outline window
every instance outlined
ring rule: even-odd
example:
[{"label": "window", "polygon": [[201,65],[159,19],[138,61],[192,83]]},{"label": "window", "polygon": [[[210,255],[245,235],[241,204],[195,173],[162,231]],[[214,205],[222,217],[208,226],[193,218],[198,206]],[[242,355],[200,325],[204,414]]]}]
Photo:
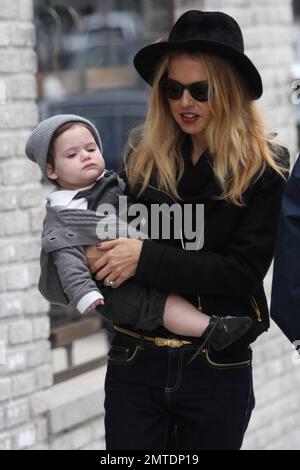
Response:
[{"label": "window", "polygon": [[139,87],[143,86],[132,66],[132,59],[137,50],[150,41],[155,40],[168,30],[172,21],[171,8],[172,2],[163,2],[155,0],[140,1],[134,0],[125,1],[117,0],[104,1],[85,0],[61,1],[57,0],[43,1],[35,0],[35,21],[37,29],[37,46],[39,70],[39,98],[56,98],[70,94],[109,88],[128,87]]}]

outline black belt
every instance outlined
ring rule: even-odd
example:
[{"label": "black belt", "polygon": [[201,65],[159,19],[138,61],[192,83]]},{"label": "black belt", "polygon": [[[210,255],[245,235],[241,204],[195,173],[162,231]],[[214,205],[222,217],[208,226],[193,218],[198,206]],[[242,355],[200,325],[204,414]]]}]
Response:
[{"label": "black belt", "polygon": [[177,339],[175,338],[171,338],[153,337],[147,336],[122,328],[118,326],[113,326],[116,331],[126,335],[137,339],[141,339],[147,342],[150,342],[155,345],[161,347],[179,348],[185,345],[189,345],[194,344],[190,341]]}]

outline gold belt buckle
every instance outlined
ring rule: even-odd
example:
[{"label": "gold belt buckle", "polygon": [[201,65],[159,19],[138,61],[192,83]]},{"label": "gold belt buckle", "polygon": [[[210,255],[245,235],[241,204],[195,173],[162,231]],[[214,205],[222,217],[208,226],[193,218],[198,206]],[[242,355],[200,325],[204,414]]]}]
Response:
[{"label": "gold belt buckle", "polygon": [[171,338],[165,338],[155,337],[154,340],[154,344],[157,346],[163,346],[173,348],[179,348],[186,344],[192,344],[188,341],[187,341]]}]

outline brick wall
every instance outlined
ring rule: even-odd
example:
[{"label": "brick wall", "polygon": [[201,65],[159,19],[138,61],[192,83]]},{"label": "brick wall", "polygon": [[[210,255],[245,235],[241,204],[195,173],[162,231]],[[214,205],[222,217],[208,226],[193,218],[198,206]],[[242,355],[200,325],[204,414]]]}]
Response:
[{"label": "brick wall", "polygon": [[0,315],[0,338],[1,342],[0,357],[0,449],[22,449],[35,446],[47,440],[47,424],[44,414],[32,415],[32,403],[35,393],[52,386],[52,368],[50,364],[49,344],[47,340],[49,334],[48,305],[38,293],[36,287],[39,270],[40,231],[42,218],[40,184],[40,174],[35,167],[24,155],[24,146],[31,129],[37,123],[37,109],[35,104],[36,90],[35,72],[36,68],[36,60],[33,48],[35,40],[35,33],[32,21],[33,12],[31,0],[0,0],[0,81],[1,85],[0,124]]},{"label": "brick wall", "polygon": [[[291,39],[292,9],[291,0],[266,0],[258,2],[254,0],[175,0],[177,17],[188,9],[220,10],[232,15],[240,24],[244,35],[246,51],[261,72],[264,84],[264,95],[258,104],[265,117],[269,130],[278,132],[278,140],[288,147],[294,160],[297,144],[296,144],[295,111],[291,102],[290,69],[292,57]],[[244,443],[244,449],[300,449],[300,443],[300,373],[299,360],[293,360],[293,351],[288,341],[273,323],[270,331],[262,336],[254,345],[254,385],[256,397],[256,407]],[[268,297],[270,296],[272,269],[265,280]]]}]

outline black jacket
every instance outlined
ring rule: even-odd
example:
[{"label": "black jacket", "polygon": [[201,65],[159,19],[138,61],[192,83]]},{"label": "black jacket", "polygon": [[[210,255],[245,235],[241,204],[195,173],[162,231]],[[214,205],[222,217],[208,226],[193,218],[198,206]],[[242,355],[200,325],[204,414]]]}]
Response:
[{"label": "black jacket", "polygon": [[[240,341],[248,344],[269,327],[269,313],[263,285],[263,281],[272,261],[281,200],[285,185],[284,179],[268,166],[260,178],[251,184],[244,195],[245,207],[239,207],[231,203],[214,199],[220,192],[212,170],[211,157],[207,150],[201,156],[195,166],[191,162],[189,156],[185,152],[185,169],[178,188],[184,203],[196,204],[202,202],[205,206],[205,216],[204,247],[198,251],[184,251],[179,240],[169,240],[159,241],[145,240],[143,246],[136,273],[137,280],[160,289],[181,294],[197,306],[199,295],[203,312],[219,315],[247,315],[253,318],[253,329]],[[143,192],[138,201],[150,207],[153,203],[162,203],[173,204],[174,200],[165,193],[150,186]],[[289,165],[289,154],[286,148],[276,146],[276,153],[287,169]],[[161,336],[176,336],[161,327],[152,333]]]},{"label": "black jacket", "polygon": [[299,349],[300,331],[300,264],[299,260],[300,256],[300,157],[298,157],[289,180],[283,197],[277,239],[277,244],[275,253],[273,283],[271,301],[271,315],[274,320],[290,340],[292,342],[297,341],[295,347]]}]

